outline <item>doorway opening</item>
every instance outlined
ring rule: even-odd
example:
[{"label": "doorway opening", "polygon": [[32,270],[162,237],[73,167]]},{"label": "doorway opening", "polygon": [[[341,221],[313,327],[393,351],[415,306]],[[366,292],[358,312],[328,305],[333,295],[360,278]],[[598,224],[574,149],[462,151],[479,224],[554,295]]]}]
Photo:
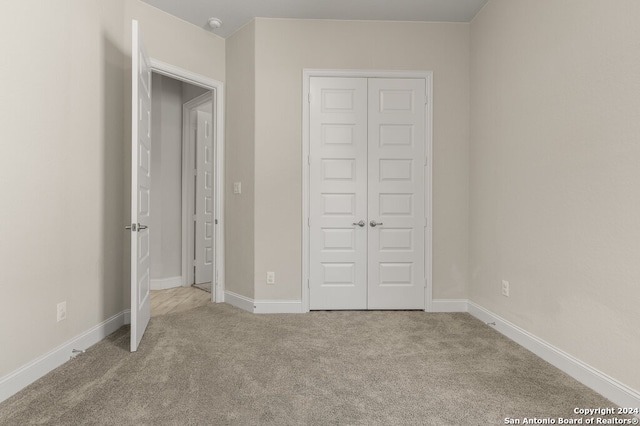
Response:
[{"label": "doorway opening", "polygon": [[[211,278],[213,285],[210,300],[216,302],[224,302],[224,237],[223,204],[224,194],[223,167],[224,149],[223,108],[224,104],[222,83],[165,63],[150,58],[146,52],[137,20],[132,20],[131,27],[131,147],[131,223],[124,228],[131,232],[131,278],[130,283],[131,305],[131,323],[130,351],[136,352],[151,317],[150,250],[150,216],[152,195],[151,180],[152,145],[151,141],[152,125],[152,72],[209,90],[212,96],[212,131],[213,139],[211,152],[213,168],[211,188],[212,192],[211,202],[215,227],[213,231],[214,251],[212,255],[213,263]],[[176,246],[160,244],[171,250]],[[186,270],[181,267],[180,278]]]},{"label": "doorway opening", "polygon": [[[154,231],[151,235],[151,266],[150,271],[151,289],[187,288],[195,285],[210,293],[209,300],[213,302],[222,302],[224,293],[224,272],[223,183],[223,170],[222,87],[220,83],[152,59],[152,140],[152,205],[150,217]],[[201,303],[202,297],[185,298],[177,296],[165,304]]]},{"label": "doorway opening", "polygon": [[[213,217],[212,158],[203,162],[207,169],[197,160],[204,154],[196,148],[205,144],[206,154],[212,157],[213,139],[212,130],[213,97],[210,90],[152,72],[151,145],[151,207],[149,215],[150,237],[150,265],[151,317],[195,308],[212,300],[211,292],[213,277]],[[197,212],[206,210],[194,192],[202,187],[205,194],[200,194],[200,199],[207,197],[206,216]],[[202,258],[202,246],[208,247],[206,263]],[[196,117],[205,117],[202,123],[196,121]],[[206,226],[208,231],[206,236],[201,229]],[[202,185],[203,178],[209,181],[207,185]],[[198,289],[188,287],[199,284]]]}]

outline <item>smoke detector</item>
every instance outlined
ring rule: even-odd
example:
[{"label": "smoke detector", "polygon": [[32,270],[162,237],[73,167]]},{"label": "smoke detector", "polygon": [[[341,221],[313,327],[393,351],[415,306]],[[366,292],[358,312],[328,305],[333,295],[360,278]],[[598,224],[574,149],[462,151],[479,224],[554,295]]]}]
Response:
[{"label": "smoke detector", "polygon": [[212,17],[208,19],[208,26],[212,29],[217,29],[221,27],[222,23],[223,22],[219,19],[214,17]]}]

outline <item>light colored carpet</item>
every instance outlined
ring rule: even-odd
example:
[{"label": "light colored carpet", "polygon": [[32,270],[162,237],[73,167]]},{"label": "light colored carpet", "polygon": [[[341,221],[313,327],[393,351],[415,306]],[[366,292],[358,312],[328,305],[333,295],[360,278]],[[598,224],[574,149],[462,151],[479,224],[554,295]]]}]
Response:
[{"label": "light colored carpet", "polygon": [[433,314],[411,311],[381,312],[317,312],[295,315],[254,315],[224,304],[210,304],[192,310],[153,318],[137,353],[128,353],[129,334],[126,326],[0,405],[0,425],[441,425],[503,425],[505,417],[573,417],[573,407],[609,407],[611,403],[466,313]]}]

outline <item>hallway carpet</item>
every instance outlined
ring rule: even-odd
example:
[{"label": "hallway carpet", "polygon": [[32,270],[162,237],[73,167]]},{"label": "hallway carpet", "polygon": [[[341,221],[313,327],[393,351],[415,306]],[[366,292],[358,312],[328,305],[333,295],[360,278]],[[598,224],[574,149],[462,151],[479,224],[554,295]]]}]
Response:
[{"label": "hallway carpet", "polygon": [[129,332],[126,326],[0,405],[0,425],[436,425],[505,425],[505,418],[571,418],[575,407],[588,408],[609,407],[613,404],[466,313],[434,314],[412,311],[333,311],[283,315],[254,315],[225,304],[210,304],[192,310],[153,318],[137,353],[129,353]]}]

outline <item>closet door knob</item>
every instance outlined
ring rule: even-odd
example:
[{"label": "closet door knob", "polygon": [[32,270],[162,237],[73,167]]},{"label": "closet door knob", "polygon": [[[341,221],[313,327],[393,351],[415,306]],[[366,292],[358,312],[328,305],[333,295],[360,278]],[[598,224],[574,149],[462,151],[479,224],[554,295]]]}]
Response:
[{"label": "closet door knob", "polygon": [[355,221],[353,224],[354,225],[356,225],[360,227],[364,227],[365,226],[365,222],[362,220],[360,220],[360,221],[356,223]]},{"label": "closet door knob", "polygon": [[373,227],[375,227],[379,225],[381,226],[384,224],[381,222],[379,223],[374,220],[371,220],[370,222],[370,226]]}]

